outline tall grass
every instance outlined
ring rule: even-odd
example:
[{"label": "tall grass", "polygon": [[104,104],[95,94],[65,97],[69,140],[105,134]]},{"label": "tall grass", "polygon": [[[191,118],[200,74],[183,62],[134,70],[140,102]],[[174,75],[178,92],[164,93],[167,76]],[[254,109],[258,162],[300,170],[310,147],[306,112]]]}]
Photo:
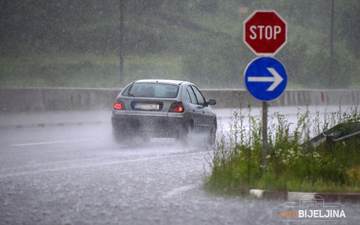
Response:
[{"label": "tall grass", "polygon": [[219,136],[214,152],[210,156],[208,161],[212,169],[211,173],[206,179],[206,189],[225,194],[238,193],[242,190],[246,190],[251,188],[281,191],[337,192],[360,192],[360,139],[356,136],[342,141],[336,142],[331,147],[325,142],[318,145],[309,144],[310,136],[315,136],[320,134],[339,123],[343,123],[343,134],[353,133],[355,127],[353,122],[360,122],[360,116],[357,107],[352,107],[345,112],[326,113],[321,117],[318,111],[313,119],[307,109],[304,114],[298,111],[296,124],[290,123],[283,114],[276,113],[272,116],[268,128],[268,153],[265,157],[267,162],[264,167],[262,163],[262,120],[251,116],[251,108],[241,110],[234,112],[229,133],[222,132]]}]

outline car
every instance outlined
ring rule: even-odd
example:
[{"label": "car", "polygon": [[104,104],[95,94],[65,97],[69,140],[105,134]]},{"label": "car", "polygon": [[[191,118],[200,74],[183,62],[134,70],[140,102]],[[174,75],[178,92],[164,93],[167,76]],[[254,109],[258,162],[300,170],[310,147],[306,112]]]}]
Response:
[{"label": "car", "polygon": [[175,138],[186,144],[191,136],[195,134],[205,134],[208,143],[212,145],[215,143],[217,127],[217,117],[211,106],[217,104],[213,98],[207,101],[199,89],[193,83],[185,81],[160,79],[142,79],[130,83],[120,92],[116,99],[113,109],[111,120],[112,122],[113,136],[117,142],[125,142],[133,137],[142,137],[148,140],[153,137]]}]

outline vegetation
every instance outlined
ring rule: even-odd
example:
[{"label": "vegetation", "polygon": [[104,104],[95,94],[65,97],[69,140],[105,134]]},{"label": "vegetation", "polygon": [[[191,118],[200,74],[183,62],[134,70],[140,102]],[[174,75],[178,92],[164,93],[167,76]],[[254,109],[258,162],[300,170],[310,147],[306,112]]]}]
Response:
[{"label": "vegetation", "polygon": [[[41,53],[31,56],[10,54],[0,60],[0,66],[1,70],[0,81],[1,86],[5,86],[42,87],[91,87],[95,88],[102,87],[112,88],[119,87],[119,59],[116,55],[84,53],[60,53],[55,55],[50,53],[40,54]],[[181,74],[182,61],[180,56],[165,54],[158,54],[154,55],[151,54],[147,55],[133,55],[126,57],[125,71],[132,76],[126,76],[123,83],[128,83],[136,79],[144,78],[148,76],[152,77],[174,79],[188,79]]]},{"label": "vegetation", "polygon": [[[287,21],[289,29],[288,36],[288,43],[277,56],[287,69],[290,87],[299,88],[356,88],[360,87],[359,69],[359,52],[358,36],[360,32],[359,18],[360,4],[355,0],[335,1],[334,70],[336,74],[330,75],[330,31],[331,5],[329,0],[307,1],[283,0],[260,0],[256,1],[244,0],[185,0],[179,1],[159,0],[115,0],[103,1],[89,0],[85,2],[68,0],[57,1],[38,0],[34,1],[0,1],[0,68],[0,86],[56,86],[105,87],[124,86],[128,81],[140,78],[165,78],[188,79],[209,88],[244,88],[242,75],[247,65],[255,56],[242,41],[242,23],[254,9],[274,9]],[[125,1],[124,25],[125,45],[124,53],[125,77],[123,84],[119,84],[119,51],[120,1]]]},{"label": "vegetation", "polygon": [[[338,123],[343,123],[345,132],[352,132],[354,123],[360,121],[360,115],[357,108],[353,107],[348,112],[326,113],[322,119],[318,112],[315,118],[310,117],[308,111],[304,113],[298,113],[297,124],[289,123],[283,115],[276,113],[268,129],[269,139],[269,151],[266,157],[267,163],[263,167],[262,160],[262,121],[250,115],[250,110],[243,110],[234,113],[234,118],[230,132],[222,135],[218,141],[214,152],[209,159],[212,170],[211,175],[207,177],[206,186],[208,190],[223,194],[240,194],[241,190],[256,189],[262,189],[278,191],[334,192],[360,192],[360,140],[358,136],[337,142],[332,146],[325,143],[313,146],[309,141],[310,133],[319,134]],[[245,114],[249,112],[249,121],[244,121]],[[245,123],[249,124],[246,130]]]}]

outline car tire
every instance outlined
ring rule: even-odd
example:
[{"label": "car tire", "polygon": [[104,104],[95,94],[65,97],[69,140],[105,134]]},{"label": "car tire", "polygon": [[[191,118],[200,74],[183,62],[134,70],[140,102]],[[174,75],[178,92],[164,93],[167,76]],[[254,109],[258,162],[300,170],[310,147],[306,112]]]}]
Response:
[{"label": "car tire", "polygon": [[216,140],[216,122],[212,125],[208,138],[208,144],[213,145],[215,144]]},{"label": "car tire", "polygon": [[194,131],[194,123],[192,120],[190,121],[184,125],[184,128],[179,136],[179,138],[183,146],[188,146],[191,141],[192,136]]},{"label": "car tire", "polygon": [[142,135],[142,139],[145,144],[150,142],[150,138],[151,139],[149,135],[145,133],[145,134]]},{"label": "car tire", "polygon": [[113,128],[112,132],[113,138],[113,139],[115,142],[120,144],[121,143],[125,143],[127,140],[127,135],[123,134],[125,133],[121,131],[116,129],[117,128]]}]

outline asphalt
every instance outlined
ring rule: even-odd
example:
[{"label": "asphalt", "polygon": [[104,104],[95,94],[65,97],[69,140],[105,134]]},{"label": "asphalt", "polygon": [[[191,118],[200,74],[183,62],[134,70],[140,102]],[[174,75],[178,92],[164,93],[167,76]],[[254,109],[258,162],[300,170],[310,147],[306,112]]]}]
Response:
[{"label": "asphalt", "polygon": [[0,129],[22,128],[29,127],[45,127],[57,126],[78,125],[87,124],[106,123],[110,122],[111,116],[111,111],[58,111],[54,112],[48,111],[46,112],[22,112],[3,114],[0,115]]},{"label": "asphalt", "polygon": [[[34,127],[72,126],[87,124],[94,124],[111,123],[111,110],[98,110],[96,111],[67,111],[45,112],[22,112],[3,114],[0,115],[0,129],[14,129]],[[319,196],[325,200],[323,201],[360,201],[360,194],[356,193],[319,193],[297,192],[277,192],[273,191],[252,189],[248,192],[256,197],[262,199],[279,199],[287,201],[295,201],[312,198],[319,197]],[[286,115],[296,115],[300,108],[292,107],[278,107],[274,110]],[[231,118],[235,109],[228,109],[216,109],[214,110],[219,118]],[[255,108],[251,110],[251,115],[256,116],[261,116],[261,108]],[[339,107],[330,107],[326,110],[329,112],[339,110]],[[317,107],[307,107],[311,112],[315,112]],[[269,114],[275,111],[269,108]],[[306,107],[302,107],[301,111],[307,108]]]},{"label": "asphalt", "polygon": [[[30,112],[26,112],[4,113],[0,114],[0,129],[14,128],[33,127],[55,126],[78,125],[85,124],[108,123],[111,121],[111,110],[92,110],[90,111],[50,111]],[[304,106],[300,107],[269,107],[268,115],[271,115],[278,111],[283,115],[296,115],[299,111],[304,112],[308,110],[314,114],[318,109],[317,106]],[[214,109],[218,118],[232,118],[234,110],[239,110],[232,108],[223,108],[219,109]],[[262,108],[250,108],[251,116],[260,117],[262,112]],[[339,111],[339,106],[326,106],[326,112]],[[246,117],[249,110],[245,108],[242,111]],[[348,106],[341,106],[342,110],[344,111],[350,107]],[[323,106],[319,111],[324,111]]]},{"label": "asphalt", "polygon": [[[90,111],[52,111],[30,112],[20,112],[12,113],[0,114],[0,129],[22,128],[31,127],[42,127],[61,126],[74,125],[93,124],[110,123],[112,111],[110,110],[94,110]],[[223,118],[229,118],[232,116],[234,109],[216,109],[215,111],[218,117]]]}]

